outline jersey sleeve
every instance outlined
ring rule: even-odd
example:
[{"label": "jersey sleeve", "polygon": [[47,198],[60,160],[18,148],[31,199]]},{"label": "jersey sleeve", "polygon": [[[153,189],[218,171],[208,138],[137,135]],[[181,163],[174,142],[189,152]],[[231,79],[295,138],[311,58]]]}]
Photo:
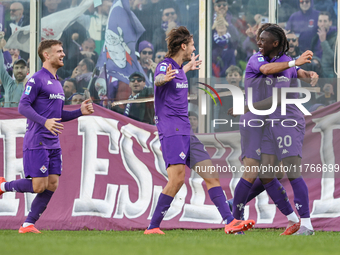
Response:
[{"label": "jersey sleeve", "polygon": [[38,114],[32,107],[33,102],[34,102],[39,94],[41,88],[41,84],[37,82],[36,82],[34,78],[32,78],[26,83],[24,91],[19,103],[18,109],[19,113],[23,115],[27,118],[39,124],[44,126],[45,123],[47,119],[44,117]]},{"label": "jersey sleeve", "polygon": [[154,76],[154,81],[159,74],[164,74],[165,76],[166,72],[166,71],[168,67],[168,63],[164,62],[162,62],[158,64],[155,71]]},{"label": "jersey sleeve", "polygon": [[258,56],[253,56],[251,59],[251,70],[252,70],[254,74],[256,74],[260,73],[260,68],[261,66],[269,63],[262,55],[256,55]]}]

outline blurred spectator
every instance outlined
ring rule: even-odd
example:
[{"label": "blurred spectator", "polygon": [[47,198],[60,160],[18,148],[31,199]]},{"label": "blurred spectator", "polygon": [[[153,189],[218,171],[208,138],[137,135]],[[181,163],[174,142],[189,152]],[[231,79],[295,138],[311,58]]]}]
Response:
[{"label": "blurred spectator", "polygon": [[[225,121],[227,123],[223,124],[216,125],[215,130],[215,132],[221,132],[237,130],[239,129],[238,125],[232,125],[231,127],[231,121],[234,123],[239,122],[239,120],[240,116],[236,116],[235,118],[227,114],[228,109],[232,108],[233,106],[233,97],[231,96],[221,96],[222,106],[220,106],[218,110],[217,119],[220,119]],[[230,66],[226,71],[226,78],[227,84],[233,85],[237,87],[243,87],[242,82],[242,71],[239,67],[235,66]],[[223,93],[223,91],[220,91],[219,94]],[[224,91],[230,91],[228,90],[224,89],[226,90]]]},{"label": "blurred spectator", "polygon": [[165,56],[167,51],[164,49],[158,49],[155,54],[154,62],[157,64],[164,60]]},{"label": "blurred spectator", "polygon": [[319,28],[317,34],[313,38],[311,44],[311,49],[315,55],[321,59],[321,64],[323,68],[324,76],[328,78],[332,78],[336,77],[334,70],[334,61],[335,45],[337,37],[337,31],[336,27],[332,26],[332,23],[330,15],[328,12],[320,12],[318,20],[318,26]]},{"label": "blurred spectator", "polygon": [[334,94],[333,85],[329,83],[326,83],[323,87],[322,91],[323,89],[324,94],[316,99],[316,103],[325,105],[326,106],[334,103],[338,100],[336,100],[336,96]]},{"label": "blurred spectator", "polygon": [[317,23],[319,11],[314,10],[313,0],[297,0],[300,4],[300,11],[296,12],[292,14],[287,22],[285,29],[290,32],[294,32],[299,38],[299,46],[302,52],[310,48],[310,42],[312,38],[317,31]]},{"label": "blurred spectator", "polygon": [[92,73],[94,69],[95,65],[93,61],[92,60],[88,58],[83,58],[79,63],[77,67],[78,73],[77,77],[76,75],[77,85],[77,92],[82,93],[89,87],[89,82],[91,81]]},{"label": "blurred spectator", "polygon": [[[130,103],[126,104],[123,114],[127,116],[136,120],[151,124],[154,124],[154,111],[153,102],[149,102],[145,103]],[[130,81],[129,85],[132,92],[128,99],[129,100],[133,100],[141,98],[153,97],[154,92],[153,88],[149,88],[145,87],[145,78],[143,74],[139,72],[135,72],[129,76],[129,81]]]},{"label": "blurred spectator", "polygon": [[154,74],[155,67],[153,68],[151,67],[156,65],[155,64],[152,60],[153,52],[154,48],[152,44],[151,43],[146,41],[143,41],[139,43],[139,47],[138,49],[140,56],[140,63],[145,73],[147,78],[150,82],[150,84],[153,84]]},{"label": "blurred spectator", "polygon": [[142,34],[140,39],[138,40],[141,41],[145,40],[151,42],[153,38],[153,34],[156,29],[161,21],[164,3],[168,0],[151,0],[143,7],[144,8],[140,11],[133,10],[139,20],[142,24],[144,27],[146,31]]},{"label": "blurred spectator", "polygon": [[234,86],[243,88],[244,87],[242,83],[242,71],[239,67],[235,66],[230,66],[226,71],[226,79],[228,84],[234,85]]},{"label": "blurred spectator", "polygon": [[64,83],[63,88],[65,96],[65,104],[68,105],[70,104],[70,97],[77,92],[77,91],[76,87],[77,83],[75,79],[72,78],[67,80]]},{"label": "blurred spectator", "polygon": [[168,1],[165,6],[163,10],[161,23],[160,23],[158,27],[154,30],[153,35],[152,43],[156,51],[157,50],[161,48],[167,48],[167,45],[165,40],[167,35],[170,30],[179,26],[178,18],[175,7],[173,2]]},{"label": "blurred spectator", "polygon": [[27,81],[26,77],[27,73],[27,62],[23,59],[19,59],[15,61],[13,67],[13,71],[14,79],[8,74],[5,68],[2,50],[0,50],[0,78],[2,82],[5,93],[4,97],[5,99],[4,107],[17,107],[19,103],[21,96],[23,93],[25,85]]},{"label": "blurred spectator", "polygon": [[212,59],[213,73],[215,77],[221,77],[225,75],[225,70],[231,65],[236,65],[235,52],[235,47],[233,46],[232,37],[228,30],[229,25],[223,16],[218,16],[215,20],[212,28],[214,32],[213,33]]},{"label": "blurred spectator", "polygon": [[90,58],[94,63],[97,63],[98,58],[98,54],[94,51],[95,49],[95,43],[93,39],[92,38],[88,38],[80,45],[76,45],[79,47],[75,47],[73,56],[66,61],[65,65],[65,69],[68,70],[74,70],[74,69],[82,59],[86,58]]},{"label": "blurred spectator", "polygon": [[300,56],[301,55],[299,47],[298,38],[295,33],[291,32],[287,34],[286,33],[287,40],[289,44],[289,49],[287,53],[287,55],[291,57],[294,60],[298,59]]},{"label": "blurred spectator", "polygon": [[224,17],[226,21],[230,24],[232,23],[232,16],[230,12],[228,12],[228,8],[229,6],[227,0],[215,0],[214,5],[214,13],[213,20],[215,21],[218,15],[219,17],[220,15]]},{"label": "blurred spectator", "polygon": [[189,111],[188,114],[189,119],[192,131],[195,133],[199,132],[198,131],[198,116],[195,112],[191,111]]},{"label": "blurred spectator", "polygon": [[61,1],[59,0],[44,0],[42,11],[42,17],[44,17],[54,13],[58,11],[59,11],[58,6]]},{"label": "blurred spectator", "polygon": [[110,13],[110,9],[112,5],[112,1],[108,0],[103,0],[101,5],[97,7],[95,12],[91,17],[90,26],[88,31],[91,38],[94,39],[96,46],[95,51],[99,54],[104,44],[105,32],[106,27],[109,13]]},{"label": "blurred spectator", "polygon": [[13,24],[17,26],[22,27],[28,25],[29,25],[29,17],[24,16],[24,9],[23,5],[19,2],[15,2],[10,5],[9,13],[10,11],[10,21],[11,22],[7,23],[5,30],[5,40],[7,41],[14,31],[12,29],[10,25]]},{"label": "blurred spectator", "polygon": [[71,105],[75,105],[80,104],[85,100],[85,98],[84,94],[78,93],[76,93],[72,95],[71,101]]},{"label": "blurred spectator", "polygon": [[281,28],[282,27],[283,29],[286,25],[285,23],[287,22],[292,13],[293,13],[299,10],[299,2],[298,2],[295,0],[282,0],[278,1],[278,22],[282,24]]},{"label": "blurred spectator", "polygon": [[[334,4],[332,0],[314,0],[314,5],[316,10],[321,11],[325,11],[329,13],[330,13],[331,19],[334,25],[336,25],[336,14],[334,10]],[[336,3],[338,2],[336,1],[335,1]]]}]

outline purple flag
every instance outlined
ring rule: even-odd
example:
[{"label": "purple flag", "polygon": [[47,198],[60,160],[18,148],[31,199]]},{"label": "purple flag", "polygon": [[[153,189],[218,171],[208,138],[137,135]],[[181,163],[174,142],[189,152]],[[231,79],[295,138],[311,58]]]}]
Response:
[{"label": "purple flag", "polygon": [[[129,0],[115,0],[111,8],[105,33],[105,42],[97,63],[97,67],[102,68],[105,62],[108,75],[126,83],[129,84],[128,78],[133,72],[138,71],[142,73],[144,72],[136,58],[135,51],[136,42],[145,30],[141,23],[130,9]],[[150,87],[149,81],[146,81],[148,84]]]}]

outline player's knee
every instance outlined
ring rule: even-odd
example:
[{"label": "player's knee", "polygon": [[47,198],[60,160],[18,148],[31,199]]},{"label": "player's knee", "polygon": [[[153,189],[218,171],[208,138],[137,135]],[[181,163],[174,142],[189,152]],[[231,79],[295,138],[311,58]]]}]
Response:
[{"label": "player's knee", "polygon": [[207,187],[211,187],[220,186],[220,182],[218,178],[205,178],[204,180],[206,183]]},{"label": "player's knee", "polygon": [[38,185],[40,186],[33,187],[34,194],[35,193],[41,193],[45,191],[47,187],[44,185]]},{"label": "player's knee", "polygon": [[58,187],[58,181],[54,182],[49,183],[47,189],[54,192]]}]

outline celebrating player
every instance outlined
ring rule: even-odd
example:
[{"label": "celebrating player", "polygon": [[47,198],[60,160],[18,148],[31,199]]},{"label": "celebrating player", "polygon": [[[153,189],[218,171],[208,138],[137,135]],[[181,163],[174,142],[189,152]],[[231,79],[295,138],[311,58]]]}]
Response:
[{"label": "celebrating player", "polygon": [[[261,147],[262,157],[262,164],[268,166],[275,166],[277,162],[282,160],[283,166],[294,169],[298,169],[301,164],[302,151],[302,147],[305,130],[305,120],[303,115],[296,105],[287,104],[287,114],[283,116],[281,113],[281,106],[278,105],[273,113],[269,115],[269,119],[276,119],[278,122],[265,126],[263,136]],[[287,172],[294,194],[294,203],[301,218],[301,226],[294,235],[314,235],[314,231],[310,220],[309,203],[308,188],[299,171],[292,171]],[[268,109],[272,104],[272,87],[279,88],[278,104],[281,103],[281,92],[280,88],[289,87],[297,87],[297,69],[292,67],[272,76],[273,84],[267,87],[267,94],[268,98],[258,102],[254,103],[254,107],[259,110]],[[270,26],[261,33],[258,47],[262,48],[261,53],[265,56],[269,56],[267,50],[267,45],[277,45],[281,44],[285,48],[278,49],[285,53],[289,49],[287,40],[282,29],[276,26]],[[284,54],[277,59],[277,61],[291,61],[291,58]],[[287,93],[288,98],[299,98],[299,93]],[[287,122],[285,126],[280,125],[281,121],[289,118],[290,124]],[[266,180],[271,177],[265,175],[261,180]],[[294,60],[289,64],[294,67]],[[248,111],[248,106],[245,110]],[[271,171],[270,175],[274,174]],[[286,125],[292,125],[289,127]]]},{"label": "celebrating player", "polygon": [[[185,27],[182,26],[171,30],[167,37],[168,51],[165,59],[158,64],[155,73],[155,119],[159,134],[163,155],[166,165],[169,180],[159,197],[158,202],[151,220],[149,227],[145,230],[144,234],[165,234],[159,229],[160,224],[176,194],[184,183],[185,171],[185,165],[195,169],[210,166],[212,166],[212,162],[203,145],[191,131],[190,122],[188,116],[188,81],[182,66],[183,62],[191,60],[191,55],[195,50],[193,37]],[[251,220],[244,221],[234,219],[229,208],[218,178],[218,174],[197,173],[205,180],[210,198],[214,203],[218,209],[226,225],[224,230],[227,234],[240,231],[245,230],[254,226],[255,221]],[[195,70],[195,65],[190,69]]]},{"label": "celebrating player", "polygon": [[[256,179],[261,159],[261,145],[263,128],[246,126],[240,126],[242,154],[244,165],[257,170],[253,172],[245,172],[243,176],[236,187],[233,204],[233,213],[235,218],[241,218],[244,205],[251,199],[266,189],[268,193],[283,214],[287,216],[289,223],[283,235],[290,235],[297,231],[300,227],[300,223],[289,202],[284,189],[274,176],[274,173],[269,173],[272,175],[260,176],[262,180]],[[292,60],[284,54],[289,48],[284,31],[274,24],[264,24],[258,32],[258,44],[260,52],[252,56],[249,61],[246,70],[245,89],[246,87],[246,97],[248,98],[247,90],[248,86],[253,88],[253,102],[257,102],[266,98],[271,87],[270,85],[274,78],[273,74],[279,75],[278,73],[290,67],[289,61]],[[309,72],[299,69],[299,78],[309,79],[314,85],[317,78],[317,74],[313,72]],[[295,65],[299,66],[310,61],[312,57],[312,52],[306,51],[300,58],[296,60]],[[247,124],[249,120],[256,119],[260,119],[264,122],[265,116],[258,116],[250,112],[248,112],[239,119]],[[262,33],[268,37],[263,38]],[[267,29],[270,31],[264,33]],[[231,108],[228,113],[232,112]]]},{"label": "celebrating player", "polygon": [[38,51],[39,56],[43,63],[42,69],[34,74],[27,83],[19,104],[19,112],[27,118],[27,130],[24,138],[23,149],[23,156],[24,172],[27,179],[23,179],[7,182],[0,176],[0,195],[5,192],[38,193],[32,203],[30,211],[25,221],[19,230],[19,233],[40,233],[34,225],[46,208],[52,196],[58,187],[59,177],[61,174],[61,150],[59,138],[64,125],[59,122],[72,120],[82,115],[88,115],[94,112],[92,104],[87,100],[82,103],[80,109],[73,111],[63,111],[65,97],[63,90],[56,74],[57,70],[64,65],[63,60],[65,56],[61,42],[57,40],[44,40],[39,44]]}]

